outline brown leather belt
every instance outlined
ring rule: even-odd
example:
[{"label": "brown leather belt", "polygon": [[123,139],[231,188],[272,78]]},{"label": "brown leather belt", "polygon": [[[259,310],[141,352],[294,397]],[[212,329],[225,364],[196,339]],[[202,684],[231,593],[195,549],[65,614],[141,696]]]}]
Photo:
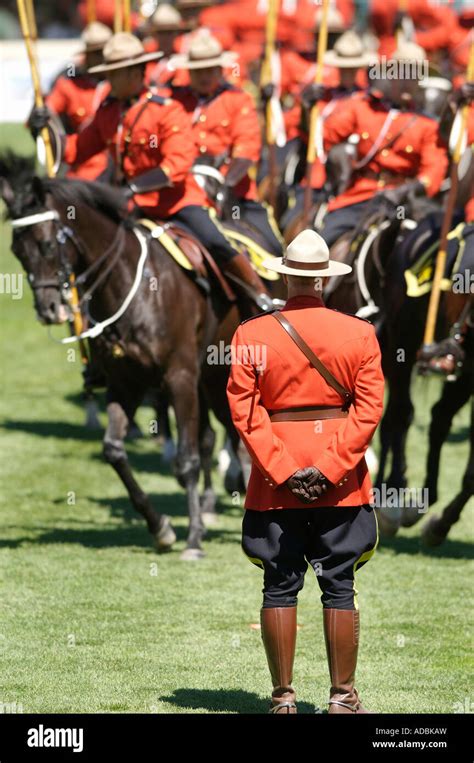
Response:
[{"label": "brown leather belt", "polygon": [[271,422],[288,421],[309,421],[327,419],[344,418],[348,416],[348,410],[345,411],[340,408],[323,406],[309,406],[305,407],[295,407],[284,409],[268,411]]}]

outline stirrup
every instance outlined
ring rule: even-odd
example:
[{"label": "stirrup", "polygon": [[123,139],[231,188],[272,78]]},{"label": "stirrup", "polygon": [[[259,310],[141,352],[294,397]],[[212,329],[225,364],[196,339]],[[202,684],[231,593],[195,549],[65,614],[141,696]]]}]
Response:
[{"label": "stirrup", "polygon": [[282,708],[287,707],[288,709],[293,708],[297,709],[296,708],[296,704],[293,702],[286,701],[273,706],[268,712],[271,713],[277,713],[281,707]]}]

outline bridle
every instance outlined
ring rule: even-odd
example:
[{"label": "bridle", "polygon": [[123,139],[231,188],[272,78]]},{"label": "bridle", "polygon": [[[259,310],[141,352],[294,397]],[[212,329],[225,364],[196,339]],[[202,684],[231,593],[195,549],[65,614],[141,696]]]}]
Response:
[{"label": "bridle", "polygon": [[[10,222],[14,230],[24,229],[45,221],[52,221],[57,225],[56,240],[58,244],[60,267],[57,273],[57,280],[49,279],[35,281],[34,277],[28,276],[32,290],[49,287],[58,289],[65,304],[69,306],[73,314],[79,313],[82,323],[83,319],[81,308],[86,306],[87,322],[92,324],[90,328],[59,340],[64,344],[81,340],[85,338],[99,336],[106,327],[116,322],[125,312],[137,292],[143,275],[143,271],[148,254],[148,240],[137,227],[133,227],[133,232],[137,239],[140,247],[140,255],[134,281],[120,308],[110,317],[99,322],[95,321],[88,312],[87,306],[94,292],[105,279],[119,259],[124,249],[126,228],[122,222],[118,225],[116,235],[107,249],[84,271],[76,278],[72,267],[66,255],[65,245],[68,241],[72,242],[79,254],[85,255],[85,247],[77,238],[72,230],[61,222],[58,210],[44,210],[46,211],[14,219]],[[80,299],[77,298],[77,286],[85,283],[91,274],[95,272],[104,261],[108,259],[112,250],[116,250],[113,256],[91,286],[84,293]]]},{"label": "bridle", "polygon": [[[33,291],[43,288],[55,288],[59,291],[64,302],[70,305],[70,296],[75,276],[73,269],[66,255],[65,248],[66,241],[71,241],[80,255],[84,252],[84,248],[73,233],[72,229],[62,223],[57,210],[46,210],[42,212],[10,220],[11,226],[16,233],[21,233],[33,226],[48,221],[54,222],[57,226],[55,238],[58,244],[59,260],[60,266],[57,272],[57,279],[35,279],[32,274],[28,274],[28,280]],[[43,242],[38,242],[40,249]]]}]

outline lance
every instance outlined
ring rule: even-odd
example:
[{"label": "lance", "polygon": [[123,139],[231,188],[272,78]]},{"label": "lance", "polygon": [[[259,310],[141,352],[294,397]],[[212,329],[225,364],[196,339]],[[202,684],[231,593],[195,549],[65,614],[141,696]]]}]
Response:
[{"label": "lance", "polygon": [[[316,154],[315,147],[315,141],[317,124],[319,116],[319,104],[315,103],[311,109],[310,113],[308,142],[306,160],[306,185],[304,193],[304,219],[305,225],[309,225],[309,219],[312,206],[312,195],[311,180],[312,170]],[[327,47],[328,25],[328,14],[329,0],[323,0],[322,5],[322,10],[321,21],[319,29],[317,53],[317,62],[314,83],[318,85],[323,83],[324,57]]]},{"label": "lance", "polygon": [[[39,73],[34,44],[37,36],[34,9],[32,0],[17,0],[17,5],[20,24],[29,62],[33,86],[35,106],[38,108],[44,108],[44,101],[41,89]],[[41,130],[41,137],[45,148],[46,166],[47,173],[50,178],[54,175],[54,160],[49,132],[47,126]]]},{"label": "lance", "polygon": [[[36,56],[35,45],[37,38],[37,29],[33,3],[33,0],[17,0],[19,19],[29,61],[34,92],[35,107],[44,108],[44,100],[41,89],[38,64]],[[70,326],[71,333],[80,334],[83,329],[82,317],[80,311],[77,290],[74,284],[74,277],[71,276],[71,291],[70,304],[73,316]],[[44,127],[41,132],[41,137],[44,142],[47,177],[54,177],[54,159],[48,127]],[[80,347],[83,364],[87,362],[87,352],[84,344],[81,339]]]},{"label": "lance", "polygon": [[[280,0],[270,0],[266,20],[265,54],[261,72],[260,83],[261,87],[272,83],[272,58],[274,53]],[[269,191],[270,203],[274,210],[276,205],[276,171],[277,173],[275,135],[273,121],[271,100],[269,99],[266,105],[265,123],[266,131],[266,141],[268,153],[269,165]]]},{"label": "lance", "polygon": [[114,19],[114,35],[123,31],[123,7],[122,0],[115,0]]},{"label": "lance", "polygon": [[123,0],[123,27],[124,31],[130,33],[131,31],[131,0]]},{"label": "lance", "polygon": [[[401,45],[405,39],[405,31],[402,24],[397,31],[396,38],[397,36],[397,48]],[[398,8],[399,12],[406,16],[408,13],[408,0],[399,0]]]},{"label": "lance", "polygon": [[95,0],[87,0],[87,24],[91,24],[97,20],[96,11],[96,4]]},{"label": "lance", "polygon": [[[460,128],[452,158],[450,174],[450,186],[442,224],[440,244],[437,256],[428,310],[423,343],[425,348],[432,344],[434,340],[436,323],[438,314],[442,281],[445,270],[447,255],[447,239],[452,223],[452,218],[458,190],[458,167],[461,156],[463,142],[467,127],[469,104],[462,106]],[[467,81],[474,81],[474,38],[471,43],[468,67],[466,77]]]}]

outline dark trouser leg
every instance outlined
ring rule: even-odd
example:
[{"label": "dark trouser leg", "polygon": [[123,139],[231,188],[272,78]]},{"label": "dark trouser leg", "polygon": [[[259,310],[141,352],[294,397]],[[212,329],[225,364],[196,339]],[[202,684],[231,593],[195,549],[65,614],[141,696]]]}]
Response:
[{"label": "dark trouser leg", "polygon": [[263,310],[273,308],[273,303],[267,290],[259,276],[253,269],[248,259],[241,253],[234,249],[224,235],[217,222],[211,217],[207,208],[194,205],[189,205],[173,215],[173,219],[197,237],[213,256],[224,273],[233,276],[232,282],[239,290],[239,281],[243,283],[243,290],[247,287],[258,306]]},{"label": "dark trouser leg", "polygon": [[324,239],[329,247],[333,244],[344,234],[355,229],[361,218],[366,212],[373,200],[369,200],[360,203],[349,205],[326,214],[322,227],[317,231]]},{"label": "dark trouser leg", "polygon": [[305,536],[307,531],[306,509],[299,510],[257,511],[246,510],[242,526],[242,549],[252,562],[264,570],[263,605],[261,611],[261,633],[273,686],[271,712],[295,713],[295,692],[292,686],[292,677],[296,638],[297,593],[303,588],[307,563],[304,557]]},{"label": "dark trouser leg", "polygon": [[241,218],[252,226],[264,237],[267,250],[279,258],[283,253],[283,241],[281,237],[271,209],[256,201],[244,199],[238,199],[238,205],[241,211]]},{"label": "dark trouser leg", "polygon": [[374,510],[369,507],[352,508],[322,507],[316,510],[310,523],[311,527],[306,553],[306,557],[315,571],[322,593],[324,631],[331,684],[329,706],[329,713],[367,713],[361,704],[354,684],[359,642],[359,615],[354,578],[355,570],[364,565],[373,554],[378,541],[377,522]]}]

